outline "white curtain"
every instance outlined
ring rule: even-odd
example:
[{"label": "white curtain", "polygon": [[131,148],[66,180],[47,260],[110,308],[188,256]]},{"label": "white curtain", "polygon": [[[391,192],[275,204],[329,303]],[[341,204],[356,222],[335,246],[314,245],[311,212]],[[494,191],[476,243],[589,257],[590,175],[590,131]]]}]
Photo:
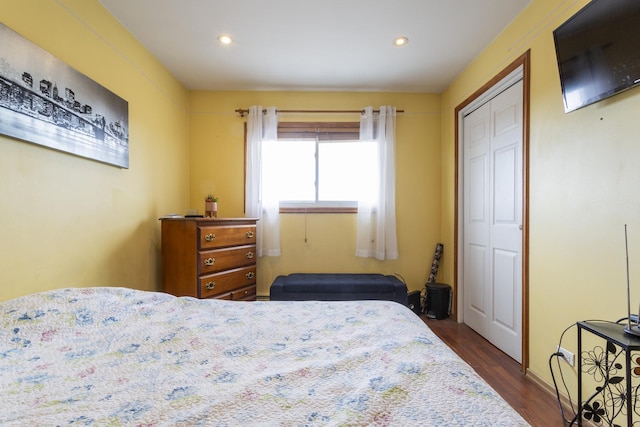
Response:
[{"label": "white curtain", "polygon": [[396,107],[384,106],[380,107],[379,114],[373,114],[373,107],[364,107],[360,123],[360,142],[373,144],[377,154],[371,176],[372,190],[371,194],[363,196],[358,202],[356,256],[363,257],[373,257],[381,260],[398,258],[395,212],[395,133]]},{"label": "white curtain", "polygon": [[277,125],[278,121],[275,107],[267,108],[264,115],[262,106],[250,106],[249,111],[247,129],[246,200],[246,217],[258,218],[256,241],[258,256],[280,256],[279,202],[272,192],[265,188],[262,173],[262,164],[263,142],[277,139]]}]

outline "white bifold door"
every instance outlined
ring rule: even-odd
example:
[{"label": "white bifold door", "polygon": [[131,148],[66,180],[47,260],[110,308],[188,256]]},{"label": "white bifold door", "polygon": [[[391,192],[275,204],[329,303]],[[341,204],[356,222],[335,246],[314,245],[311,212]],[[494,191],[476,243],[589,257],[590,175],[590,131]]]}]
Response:
[{"label": "white bifold door", "polygon": [[522,227],[523,107],[523,84],[520,80],[464,117],[463,128],[463,285],[464,322],[518,362],[522,362]]}]

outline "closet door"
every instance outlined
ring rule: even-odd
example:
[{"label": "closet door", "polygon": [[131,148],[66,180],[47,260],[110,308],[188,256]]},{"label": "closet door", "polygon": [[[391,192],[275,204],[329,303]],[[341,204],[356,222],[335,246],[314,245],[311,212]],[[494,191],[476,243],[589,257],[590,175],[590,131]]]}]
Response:
[{"label": "closet door", "polygon": [[463,266],[464,322],[518,362],[522,361],[522,147],[522,113],[523,85],[521,80],[465,116],[463,126],[463,156],[464,160],[463,199]]}]

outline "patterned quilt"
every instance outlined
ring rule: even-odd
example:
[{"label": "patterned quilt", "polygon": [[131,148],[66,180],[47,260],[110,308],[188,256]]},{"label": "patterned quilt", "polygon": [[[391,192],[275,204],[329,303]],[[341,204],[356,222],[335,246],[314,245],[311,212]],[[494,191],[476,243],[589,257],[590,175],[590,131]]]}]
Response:
[{"label": "patterned quilt", "polygon": [[0,303],[0,425],[34,425],[237,426],[520,426],[529,425],[463,361],[441,342],[413,312],[398,303],[385,301],[293,302],[238,302],[196,299],[121,288],[86,288],[49,291]]}]

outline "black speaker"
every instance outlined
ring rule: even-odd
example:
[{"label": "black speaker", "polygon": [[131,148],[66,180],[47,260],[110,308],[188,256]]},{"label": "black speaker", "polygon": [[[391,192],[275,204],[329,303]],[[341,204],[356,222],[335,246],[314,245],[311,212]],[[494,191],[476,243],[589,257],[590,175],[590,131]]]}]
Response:
[{"label": "black speaker", "polygon": [[420,315],[422,310],[421,309],[421,298],[420,291],[413,291],[409,293],[408,294],[408,306],[412,311],[418,315]]}]

